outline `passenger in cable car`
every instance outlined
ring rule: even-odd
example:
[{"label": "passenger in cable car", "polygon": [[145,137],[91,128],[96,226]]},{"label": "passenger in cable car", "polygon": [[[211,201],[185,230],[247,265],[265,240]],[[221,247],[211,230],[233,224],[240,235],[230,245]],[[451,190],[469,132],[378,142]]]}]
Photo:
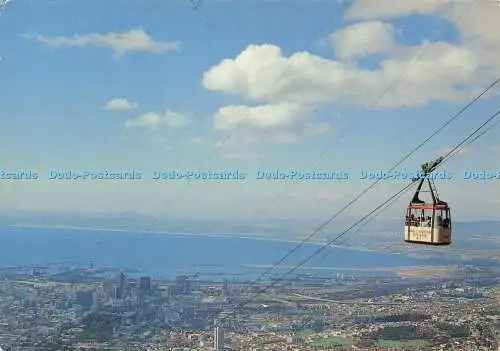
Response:
[{"label": "passenger in cable car", "polygon": [[431,225],[432,221],[431,216],[428,216],[426,220],[426,225],[424,226],[431,227]]},{"label": "passenger in cable car", "polygon": [[414,219],[414,218],[413,214],[409,215],[407,217],[407,225],[409,226],[413,225]]},{"label": "passenger in cable car", "polygon": [[409,226],[415,226],[416,224],[416,219],[414,214],[412,214],[408,217],[407,215],[407,221]]}]

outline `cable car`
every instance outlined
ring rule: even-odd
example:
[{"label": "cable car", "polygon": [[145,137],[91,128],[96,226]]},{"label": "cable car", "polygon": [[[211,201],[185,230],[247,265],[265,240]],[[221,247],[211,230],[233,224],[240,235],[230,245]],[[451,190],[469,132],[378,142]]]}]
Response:
[{"label": "cable car", "polygon": [[[440,158],[435,161],[422,165],[422,172],[420,177],[412,179],[414,182],[419,181],[417,189],[411,201],[407,207],[404,229],[404,238],[405,242],[430,245],[447,245],[451,244],[451,234],[452,232],[450,208],[446,202],[440,200],[433,179],[429,176],[444,158]],[[419,198],[419,195],[425,182],[428,184],[431,201],[427,203]]]}]

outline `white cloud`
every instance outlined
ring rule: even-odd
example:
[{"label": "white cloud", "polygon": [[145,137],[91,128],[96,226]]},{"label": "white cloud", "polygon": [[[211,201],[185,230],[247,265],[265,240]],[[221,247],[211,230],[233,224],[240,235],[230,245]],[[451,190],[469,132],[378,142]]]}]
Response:
[{"label": "white cloud", "polygon": [[394,33],[394,29],[391,24],[375,21],[358,23],[335,32],[332,35],[332,41],[338,57],[343,58],[348,58],[376,53],[380,53],[390,51],[395,45],[393,37]]},{"label": "white cloud", "polygon": [[398,17],[413,14],[431,14],[433,13],[444,5],[457,0],[405,0],[401,1],[387,0],[357,0],[348,11],[346,15],[347,19],[366,20],[378,18]]},{"label": "white cloud", "polygon": [[39,34],[35,36],[27,35],[26,38],[33,38],[39,42],[49,46],[55,47],[70,46],[75,47],[94,46],[112,49],[117,56],[121,55],[127,52],[140,52],[163,53],[169,51],[180,51],[180,43],[176,42],[157,42],[145,32],[143,28],[134,28],[128,31],[119,33],[115,32],[111,32],[106,34],[100,34],[96,33],[85,35],[77,35],[69,37],[46,37]]},{"label": "white cloud", "polygon": [[[291,102],[298,104],[315,104],[341,101],[366,107],[372,105],[387,88],[398,82],[397,89],[392,89],[376,107],[405,107],[422,106],[432,101],[455,101],[466,98],[500,74],[500,62],[497,58],[500,52],[500,10],[498,1],[482,1],[472,3],[468,0],[408,0],[397,2],[390,0],[357,0],[347,13],[352,18],[370,19],[370,21],[358,23],[333,33],[331,37],[340,60],[328,59],[304,51],[285,56],[280,48],[272,44],[250,45],[234,58],[227,58],[207,70],[202,78],[205,89],[241,96],[259,103],[272,104]],[[395,44],[393,37],[397,31],[391,24],[375,21],[380,17],[407,15],[416,12],[429,14],[438,11],[435,15],[454,24],[461,33],[462,43],[427,42],[414,46]],[[385,52],[391,55],[379,63],[379,69],[364,69],[355,62],[346,62],[342,59],[376,52]]]},{"label": "white cloud", "polygon": [[151,112],[147,113],[125,122],[125,128],[139,127],[143,127],[153,129],[159,126],[163,125],[172,128],[178,128],[186,126],[188,124],[188,120],[184,115],[167,110],[165,113]]},{"label": "white cloud", "polygon": [[[432,101],[462,101],[469,98],[491,82],[492,78],[500,75],[500,34],[500,10],[498,1],[480,1],[472,4],[471,0],[408,0],[395,2],[391,0],[357,0],[346,13],[346,17],[363,21],[332,33],[329,40],[334,44],[337,59],[324,58],[305,51],[284,55],[280,47],[270,44],[250,45],[234,57],[224,59],[204,72],[202,82],[207,90],[238,96],[253,102],[253,106],[222,106],[214,117],[214,125],[217,130],[234,131],[237,125],[256,134],[267,136],[272,129],[276,139],[292,139],[297,137],[297,126],[307,127],[307,121],[315,106],[338,102],[373,108],[393,108],[425,106]],[[460,33],[461,43],[423,41],[418,45],[410,46],[396,43],[395,36],[400,30],[386,21],[392,17],[399,17],[416,13],[438,16],[456,26]],[[355,59],[374,53],[386,53],[386,58],[375,68],[365,69]],[[314,135],[313,130],[326,131],[317,126],[302,135]]]},{"label": "white cloud", "polygon": [[259,107],[235,106],[227,106],[220,108],[214,117],[214,125],[217,130],[226,131],[230,131],[242,128],[248,128],[259,129],[265,131],[280,129],[287,127],[293,124],[299,119],[304,117],[305,111],[298,105],[290,103],[282,103],[282,104],[258,106]]},{"label": "white cloud", "polygon": [[[203,85],[210,90],[239,95],[255,101],[270,103],[291,102],[298,104],[313,104],[340,101],[366,106],[373,104],[384,90],[406,72],[404,89],[393,90],[391,96],[379,102],[379,107],[395,107],[424,105],[431,100],[455,100],[469,95],[456,87],[468,83],[476,77],[478,61],[474,53],[463,48],[444,43],[427,44],[420,48],[409,48],[399,52],[396,56],[381,63],[381,68],[377,70],[365,70],[351,64],[327,59],[304,52],[298,52],[289,57],[283,56],[280,48],[270,44],[248,46],[243,52],[234,59],[226,59],[208,70],[203,77]],[[423,49],[427,50],[428,54],[417,62],[413,62],[410,70],[407,69],[415,54]]]},{"label": "white cloud", "polygon": [[324,133],[330,129],[328,123],[318,124],[313,124],[308,122],[308,115],[310,111],[303,106],[293,103],[285,102],[283,103],[262,105],[262,106],[251,107],[242,105],[236,106],[225,106],[220,108],[217,113],[213,116],[214,126],[216,130],[227,132],[231,132],[231,136],[244,144],[251,144],[256,141],[261,142],[292,143],[298,139],[300,135],[314,136]]},{"label": "white cloud", "polygon": [[129,110],[137,107],[138,103],[134,101],[130,101],[126,99],[122,98],[116,98],[108,101],[105,106],[105,109],[110,110]]},{"label": "white cloud", "polygon": [[482,0],[478,1],[470,0],[430,0],[422,1],[412,0],[397,2],[397,6],[391,0],[357,0],[348,12],[350,19],[376,19],[402,16],[417,12],[437,16],[453,24],[459,30],[462,42],[459,46],[462,50],[472,53],[481,64],[477,69],[481,76],[489,75],[489,79],[500,73],[500,66],[497,59],[500,49],[500,7],[500,1]]}]

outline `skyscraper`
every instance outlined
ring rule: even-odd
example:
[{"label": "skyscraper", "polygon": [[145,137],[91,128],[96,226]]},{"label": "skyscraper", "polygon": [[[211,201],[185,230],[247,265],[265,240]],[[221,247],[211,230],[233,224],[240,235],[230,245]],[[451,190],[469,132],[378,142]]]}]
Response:
[{"label": "skyscraper", "polygon": [[113,298],[117,299],[121,299],[123,298],[122,289],[121,291],[120,287],[115,286],[113,292]]},{"label": "skyscraper", "polygon": [[214,330],[214,349],[217,350],[222,350],[224,346],[224,332],[222,328],[220,327],[215,327]]},{"label": "skyscraper", "polygon": [[139,285],[140,289],[141,290],[147,293],[149,293],[151,290],[151,278],[149,277],[140,277]]},{"label": "skyscraper", "polygon": [[120,275],[120,285],[119,285],[121,292],[122,296],[125,297],[127,295],[126,286],[125,276],[123,272]]}]

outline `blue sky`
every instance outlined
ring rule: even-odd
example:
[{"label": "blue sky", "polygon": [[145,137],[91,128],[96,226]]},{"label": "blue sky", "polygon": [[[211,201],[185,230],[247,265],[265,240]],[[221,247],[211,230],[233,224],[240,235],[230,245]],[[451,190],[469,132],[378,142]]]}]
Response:
[{"label": "blue sky", "polygon": [[[471,6],[467,1],[447,4],[410,1],[393,7],[388,0],[339,2],[206,1],[195,11],[188,1],[44,1],[12,0],[2,10],[0,18],[0,99],[2,166],[5,171],[30,170],[41,172],[41,182],[2,182],[1,209],[28,209],[87,213],[131,211],[158,215],[165,213],[188,217],[249,217],[253,216],[323,218],[338,209],[369,184],[358,177],[362,170],[387,169],[500,74],[497,58],[500,50],[500,15],[493,3]],[[441,185],[443,196],[456,208],[457,216],[464,219],[496,218],[500,204],[492,195],[499,193],[498,181],[476,182],[461,180],[461,170],[471,168],[495,170],[500,153],[499,130],[494,129],[446,166],[457,178]],[[209,170],[239,169],[247,173],[247,181],[199,184],[138,182],[58,182],[44,180],[50,170],[124,169],[142,171],[146,179],[153,170],[201,169]],[[492,93],[402,165],[401,170],[412,170],[460,141],[498,107],[498,98]],[[251,179],[258,169],[349,171],[351,180],[296,183],[258,182]],[[402,182],[384,182],[349,211],[349,215],[361,215],[401,186]],[[408,196],[386,214],[391,217],[399,217]],[[391,85],[392,89],[378,102],[380,95]]]}]

